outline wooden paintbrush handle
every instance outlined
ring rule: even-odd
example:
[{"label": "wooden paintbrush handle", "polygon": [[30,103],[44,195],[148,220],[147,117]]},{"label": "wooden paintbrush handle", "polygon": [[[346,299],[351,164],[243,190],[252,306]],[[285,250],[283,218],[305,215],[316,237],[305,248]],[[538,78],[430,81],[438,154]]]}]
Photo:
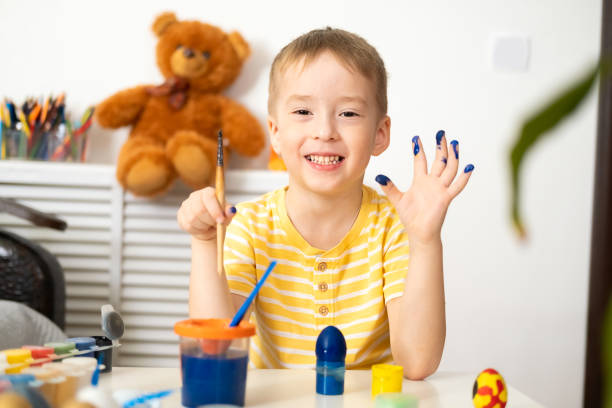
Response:
[{"label": "wooden paintbrush handle", "polygon": [[[225,232],[225,224],[217,224],[217,268],[219,275],[224,274],[223,259],[223,252]],[[215,188],[216,196],[221,206],[222,209],[225,213],[225,203],[224,180],[224,175],[223,168],[217,165],[216,172],[216,179]]]}]

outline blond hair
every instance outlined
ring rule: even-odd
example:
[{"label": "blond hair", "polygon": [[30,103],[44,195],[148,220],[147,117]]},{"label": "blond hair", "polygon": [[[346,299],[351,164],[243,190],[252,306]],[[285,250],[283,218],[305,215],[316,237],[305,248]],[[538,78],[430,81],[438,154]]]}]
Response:
[{"label": "blond hair", "polygon": [[374,83],[376,98],[376,102],[380,115],[387,114],[387,73],[383,61],[375,48],[360,36],[344,30],[327,27],[323,29],[316,29],[300,36],[284,47],[276,56],[271,66],[269,82],[268,113],[272,113],[278,90],[278,77],[288,66],[299,61],[303,60],[303,68],[311,62],[324,51],[330,51],[343,63],[349,68],[357,71]]}]

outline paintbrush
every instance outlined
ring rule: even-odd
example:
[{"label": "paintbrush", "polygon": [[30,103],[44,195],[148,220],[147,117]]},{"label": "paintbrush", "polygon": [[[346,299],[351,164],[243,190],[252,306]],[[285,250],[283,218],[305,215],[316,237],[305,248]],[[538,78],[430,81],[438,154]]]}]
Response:
[{"label": "paintbrush", "polygon": [[[223,212],[225,212],[225,202],[224,179],[223,148],[223,139],[222,130],[219,130],[218,135],[218,143],[215,188],[217,198]],[[223,223],[217,223],[217,270],[220,277],[224,271],[223,262],[223,251],[225,231],[225,227]]]},{"label": "paintbrush", "polygon": [[234,327],[238,325],[244,316],[250,305],[264,283],[265,281],[276,265],[277,261],[272,261],[269,265],[267,269],[260,280],[256,285],[248,297],[237,312],[230,323],[229,327]]}]

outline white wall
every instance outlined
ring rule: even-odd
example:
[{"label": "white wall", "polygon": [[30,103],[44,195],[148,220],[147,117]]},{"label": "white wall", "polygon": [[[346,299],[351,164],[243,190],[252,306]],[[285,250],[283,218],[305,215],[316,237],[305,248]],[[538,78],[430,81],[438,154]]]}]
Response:
[{"label": "white wall", "polygon": [[[21,101],[25,96],[67,91],[69,107],[77,114],[119,89],[143,83],[161,83],[154,59],[155,39],[149,28],[155,15],[170,8],[181,18],[207,21],[228,30],[238,29],[252,45],[253,54],[228,94],[245,104],[265,124],[268,67],[276,52],[292,38],[312,28],[329,25],[357,32],[378,48],[390,72],[389,95],[393,134],[391,149],[371,163],[368,178],[382,171],[401,186],[408,187],[411,179],[410,140],[414,134],[422,135],[427,153],[433,152],[434,131],[441,129],[460,141],[461,158],[477,165],[468,188],[450,209],[444,230],[448,328],[447,343],[441,369],[475,372],[490,366],[499,369],[510,384],[548,406],[573,407],[581,405],[582,395],[596,119],[596,99],[593,93],[575,117],[555,132],[556,137],[540,145],[526,162],[523,203],[530,234],[529,242],[518,243],[509,224],[508,150],[522,118],[570,79],[584,72],[599,54],[601,2],[589,0],[493,1],[488,0],[411,2],[338,1],[274,2],[149,1],[145,3],[113,0],[99,3],[62,1],[36,3],[9,1],[0,2],[0,35],[2,39],[1,94]],[[527,73],[501,73],[490,69],[489,35],[500,31],[530,35],[532,55]],[[93,128],[90,161],[113,163],[126,131],[111,132]],[[233,163],[235,167],[264,168],[267,158],[265,152],[260,158]]]}]

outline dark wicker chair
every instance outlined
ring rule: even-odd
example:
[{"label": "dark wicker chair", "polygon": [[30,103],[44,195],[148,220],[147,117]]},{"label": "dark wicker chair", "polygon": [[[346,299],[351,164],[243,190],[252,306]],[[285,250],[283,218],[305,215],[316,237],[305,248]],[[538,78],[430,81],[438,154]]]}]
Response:
[{"label": "dark wicker chair", "polygon": [[[65,284],[63,270],[55,257],[39,245],[16,234],[0,229],[0,299],[11,300],[25,304],[47,317],[63,330],[65,326]],[[34,224],[61,230],[65,230],[67,226],[65,222],[51,215],[40,212],[7,199],[0,198],[0,212],[6,212],[28,220]]]}]

